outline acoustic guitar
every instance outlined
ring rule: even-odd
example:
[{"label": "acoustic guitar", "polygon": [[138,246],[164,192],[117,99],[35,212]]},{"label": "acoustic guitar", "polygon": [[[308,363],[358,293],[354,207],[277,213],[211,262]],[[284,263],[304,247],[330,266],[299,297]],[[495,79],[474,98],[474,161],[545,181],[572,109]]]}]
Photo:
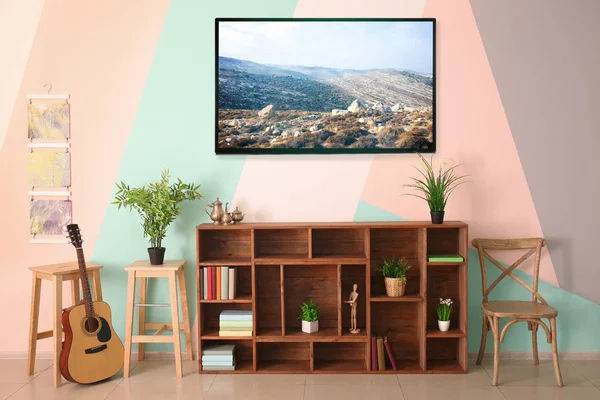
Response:
[{"label": "acoustic guitar", "polygon": [[78,304],[64,310],[62,316],[62,321],[65,337],[60,358],[60,369],[62,374],[68,381],[85,384],[93,383],[107,379],[118,373],[124,364],[124,349],[122,343],[116,334],[111,324],[111,311],[109,306],[106,302],[92,300],[82,245],[81,233],[77,224],[67,225],[68,237],[76,249],[80,277],[83,293],[83,300]]}]

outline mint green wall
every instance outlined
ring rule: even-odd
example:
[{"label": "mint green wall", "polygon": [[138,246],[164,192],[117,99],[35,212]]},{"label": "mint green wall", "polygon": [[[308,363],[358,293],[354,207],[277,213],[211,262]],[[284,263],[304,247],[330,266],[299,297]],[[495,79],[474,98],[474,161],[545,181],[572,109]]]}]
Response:
[{"label": "mint green wall", "polygon": [[[600,331],[600,305],[587,300],[540,280],[539,291],[550,305],[558,309],[559,313],[557,320],[558,343],[559,351],[597,351],[600,347],[600,336],[589,333]],[[482,314],[480,308],[482,297],[481,274],[478,256],[476,249],[470,249],[468,267],[469,308],[468,312],[469,324],[469,352],[479,352],[482,323]],[[518,323],[510,328],[506,335],[505,340],[501,345],[501,350],[515,352],[526,352],[531,351],[531,335],[525,323]],[[354,221],[398,221],[403,219],[390,212],[361,200],[358,206]],[[489,299],[531,300],[531,296],[519,285],[509,278],[505,278],[494,290]],[[493,282],[500,274],[500,270],[488,261],[486,265],[488,273],[488,282]],[[538,335],[539,351],[547,352],[551,351],[550,345],[546,343],[545,334],[541,329]],[[532,277],[525,273],[516,270],[516,275],[531,285]],[[489,334],[486,351],[493,352],[493,340]]]},{"label": "mint green wall", "polygon": [[[206,198],[195,204],[184,204],[182,215],[170,227],[164,244],[167,248],[167,259],[189,259],[186,273],[191,319],[196,313],[195,300],[195,225],[209,220],[202,210],[204,204],[213,201],[218,196],[225,199],[233,197],[245,159],[237,156],[216,157],[214,153],[214,18],[220,16],[292,17],[297,0],[267,0],[250,2],[243,0],[202,1],[194,0],[172,0],[151,69],[120,167],[118,178],[132,185],[146,184],[157,179],[163,168],[168,167],[173,175],[183,180],[202,184],[201,192]],[[119,336],[124,337],[124,330],[127,276],[123,267],[138,259],[147,259],[148,243],[144,240],[137,215],[109,204],[92,259],[105,266],[102,275],[105,300],[112,305],[114,326]],[[150,302],[168,303],[168,288],[165,281],[153,280],[149,289]],[[150,310],[149,320],[170,321],[169,308],[158,311]],[[172,351],[172,345],[156,345],[148,349]]]}]

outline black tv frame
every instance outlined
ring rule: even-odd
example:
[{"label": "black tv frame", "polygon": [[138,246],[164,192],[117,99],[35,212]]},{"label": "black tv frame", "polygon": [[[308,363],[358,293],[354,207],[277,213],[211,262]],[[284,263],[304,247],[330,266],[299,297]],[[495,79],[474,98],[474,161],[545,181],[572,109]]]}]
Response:
[{"label": "black tv frame", "polygon": [[368,149],[352,149],[344,148],[322,149],[309,148],[305,149],[297,149],[281,148],[273,149],[251,148],[219,148],[218,139],[219,123],[218,119],[219,77],[219,22],[333,22],[432,22],[433,36],[432,44],[433,48],[432,78],[433,82],[432,111],[432,145],[430,149],[420,151],[420,153],[435,153],[437,145],[436,128],[436,113],[437,109],[436,98],[437,63],[436,42],[436,18],[228,18],[217,17],[215,21],[215,123],[215,133],[214,140],[215,154],[220,155],[232,154],[237,155],[248,155],[257,154],[264,155],[271,154],[275,155],[280,154],[320,154],[324,155],[347,154],[414,154],[418,152],[410,149],[390,149],[386,148]]}]

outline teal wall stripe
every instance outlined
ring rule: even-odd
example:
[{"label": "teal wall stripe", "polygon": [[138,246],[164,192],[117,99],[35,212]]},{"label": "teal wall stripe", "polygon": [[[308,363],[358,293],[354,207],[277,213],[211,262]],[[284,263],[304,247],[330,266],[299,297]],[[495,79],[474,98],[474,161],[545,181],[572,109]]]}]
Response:
[{"label": "teal wall stripe", "polygon": [[[183,213],[170,227],[164,244],[167,248],[166,259],[188,259],[186,273],[191,321],[196,314],[195,297],[195,225],[209,221],[203,210],[204,203],[212,202],[217,196],[228,202],[234,195],[244,163],[244,156],[214,156],[214,17],[239,16],[292,17],[297,0],[265,0],[261,1],[229,0],[218,1],[172,0],[145,88],[119,170],[118,179],[132,185],[142,185],[157,180],[163,168],[168,167],[174,177],[201,184],[201,193],[206,197],[200,202],[184,204]],[[123,267],[138,259],[147,259],[147,241],[143,238],[139,216],[109,204],[93,256],[93,261],[105,265],[102,275],[105,300],[112,305],[114,327],[120,336],[124,337],[126,293],[126,274]],[[166,282],[151,282],[149,288],[149,302],[168,302],[168,287]],[[149,310],[148,319],[154,321],[169,321],[171,311],[165,310]],[[172,351],[172,345],[154,345],[149,350]]]}]

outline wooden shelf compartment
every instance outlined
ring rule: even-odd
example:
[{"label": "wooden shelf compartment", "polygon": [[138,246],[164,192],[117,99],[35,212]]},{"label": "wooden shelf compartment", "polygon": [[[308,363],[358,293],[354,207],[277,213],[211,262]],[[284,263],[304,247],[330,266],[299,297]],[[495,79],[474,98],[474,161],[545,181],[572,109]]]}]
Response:
[{"label": "wooden shelf compartment", "polygon": [[[251,268],[243,266],[242,267],[229,264],[229,266],[236,268],[237,277],[236,282],[236,295],[235,299],[227,300],[199,300],[200,303],[205,304],[230,303],[252,303],[252,289]],[[197,272],[201,274],[198,278],[198,284],[204,286],[203,269],[210,267],[198,267]]]},{"label": "wooden shelf compartment", "polygon": [[251,230],[198,230],[197,233],[199,242],[197,247],[200,249],[198,260],[201,265],[213,265],[217,266],[226,265],[236,265],[251,264]]},{"label": "wooden shelf compartment", "polygon": [[[420,337],[422,330],[420,314],[422,311],[422,303],[414,302],[397,302],[395,303],[371,302],[371,331],[372,337],[381,336],[387,336],[388,342],[394,355],[397,366],[402,366],[403,370],[410,371],[422,370],[421,365],[421,347],[423,342]],[[386,354],[386,371],[391,370],[392,368]]]},{"label": "wooden shelf compartment", "polygon": [[281,273],[282,267],[279,265],[261,265],[255,267],[255,271],[256,291],[255,295],[256,303],[256,323],[257,335],[275,335],[279,336],[283,335],[282,327],[284,319],[282,304],[283,287],[282,286]]},{"label": "wooden shelf compartment", "polygon": [[311,299],[317,304],[320,310],[319,323],[319,330],[325,332],[333,328],[337,335],[338,323],[338,300],[337,265],[324,265],[307,267],[300,265],[283,265],[284,279],[284,302],[285,330],[286,336],[300,331],[302,321],[298,319],[302,304]]},{"label": "wooden shelf compartment", "polygon": [[364,228],[316,228],[312,230],[312,258],[319,259],[366,259],[367,258],[366,249],[367,230]]},{"label": "wooden shelf compartment", "polygon": [[254,232],[254,259],[264,262],[270,259],[282,260],[289,259],[309,259],[309,230],[305,228],[297,229],[256,229]]},{"label": "wooden shelf compartment", "polygon": [[339,267],[340,299],[339,307],[341,311],[338,316],[339,317],[338,326],[341,327],[340,334],[354,335],[349,333],[351,318],[351,309],[350,305],[344,302],[349,300],[350,294],[353,289],[353,285],[356,284],[358,296],[357,301],[357,327],[363,332],[367,332],[366,319],[367,302],[366,283],[366,278],[367,268],[366,264],[360,265],[341,264]]},{"label": "wooden shelf compartment", "polygon": [[429,268],[427,275],[427,332],[433,332],[438,330],[437,307],[441,298],[446,299],[450,298],[453,302],[453,308],[450,319],[450,329],[462,329],[461,322],[461,315],[466,311],[462,309],[459,282],[459,273],[458,269],[465,267],[452,266],[448,266],[443,268]]},{"label": "wooden shelf compartment", "polygon": [[463,373],[467,371],[466,358],[461,360],[461,350],[463,346],[466,346],[466,338],[427,338],[427,373]]},{"label": "wooden shelf compartment", "polygon": [[321,343],[314,343],[314,373],[363,373],[368,372],[366,354],[367,342],[359,343]]},{"label": "wooden shelf compartment", "polygon": [[252,336],[246,337],[219,337],[219,316],[222,311],[227,310],[252,310],[252,303],[233,303],[211,302],[203,302],[199,304],[200,308],[200,323],[199,328],[201,339],[210,340],[216,340],[220,339],[223,340],[252,340]]},{"label": "wooden shelf compartment", "polygon": [[257,348],[257,372],[275,372],[298,373],[306,373],[310,371],[310,343],[306,342],[260,342],[256,344]]},{"label": "wooden shelf compartment", "polygon": [[[219,373],[225,374],[240,373],[253,373],[253,345],[252,341],[242,340],[223,340],[219,341],[208,340],[210,341],[202,340],[198,360],[199,372],[208,374]],[[213,345],[221,345],[224,344],[234,344],[235,346],[236,369],[233,371],[202,371],[201,350]]]},{"label": "wooden shelf compartment", "polygon": [[463,228],[450,228],[446,229],[428,228],[427,231],[427,254],[459,254],[464,258],[463,250],[460,245],[461,229]]}]

